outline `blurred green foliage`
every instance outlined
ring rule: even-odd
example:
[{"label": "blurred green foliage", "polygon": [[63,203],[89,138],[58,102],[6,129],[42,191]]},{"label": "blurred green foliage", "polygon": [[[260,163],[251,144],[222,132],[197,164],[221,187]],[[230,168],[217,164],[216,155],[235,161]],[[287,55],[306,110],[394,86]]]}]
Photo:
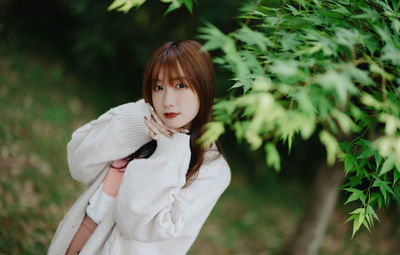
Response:
[{"label": "blurred green foliage", "polygon": [[[106,91],[110,95],[118,94],[114,98],[125,100],[141,95],[141,81],[144,67],[152,52],[166,42],[179,39],[194,39],[199,25],[203,21],[208,20],[229,31],[235,24],[231,18],[237,15],[237,9],[241,1],[237,0],[224,0],[218,1],[204,0],[199,4],[194,5],[192,14],[186,9],[181,8],[163,16],[169,5],[159,1],[149,1],[145,3],[137,10],[133,9],[126,14],[119,12],[106,10],[113,1],[73,0],[69,1],[61,0],[46,0],[42,1],[26,0],[2,0],[0,4],[0,40],[11,41],[22,48],[31,49],[39,54],[66,60],[66,68],[73,71],[83,78],[87,79],[89,84],[94,84],[98,90]],[[227,89],[225,83],[220,83],[219,94]],[[115,87],[121,88],[116,92]]]},{"label": "blurred green foliage", "polygon": [[[121,11],[125,13],[130,12],[128,11],[134,7],[138,8],[139,7],[147,1],[145,0],[114,0],[112,4],[108,7],[108,10],[114,10]],[[184,4],[191,14],[192,13],[193,7],[193,2],[195,2],[195,0],[194,1],[190,0],[161,0],[161,2],[168,3],[169,3],[169,8],[165,11],[164,15],[165,15],[174,10],[179,9]]]}]

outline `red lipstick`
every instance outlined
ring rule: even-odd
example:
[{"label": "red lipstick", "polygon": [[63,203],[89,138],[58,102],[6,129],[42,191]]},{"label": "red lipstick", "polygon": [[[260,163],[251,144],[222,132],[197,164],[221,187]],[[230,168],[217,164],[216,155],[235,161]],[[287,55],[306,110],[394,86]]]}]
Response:
[{"label": "red lipstick", "polygon": [[179,114],[177,113],[166,113],[163,115],[167,118],[173,118],[177,116]]}]

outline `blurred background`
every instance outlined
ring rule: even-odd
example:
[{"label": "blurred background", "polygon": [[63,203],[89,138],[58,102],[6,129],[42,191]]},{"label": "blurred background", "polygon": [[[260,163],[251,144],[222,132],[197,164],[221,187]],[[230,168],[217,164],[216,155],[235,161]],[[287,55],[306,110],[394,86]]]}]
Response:
[{"label": "blurred background", "polygon": [[[45,254],[58,224],[75,200],[85,188],[69,176],[66,155],[66,146],[73,131],[112,107],[141,98],[141,79],[146,62],[153,51],[167,41],[179,39],[196,39],[199,29],[206,21],[212,23],[226,33],[237,28],[236,17],[243,1],[235,0],[203,0],[194,6],[192,15],[184,7],[162,16],[169,6],[159,1],[148,1],[141,7],[126,14],[106,11],[111,1],[67,0],[0,0],[0,239],[0,254]],[[310,191],[316,172],[326,158],[324,149],[316,136],[307,141],[296,139],[291,154],[287,154],[287,148],[281,148],[282,170],[279,174],[266,167],[264,151],[250,151],[246,143],[238,143],[232,133],[228,130],[220,139],[232,170],[232,182],[217,204],[201,231],[189,254],[195,255],[212,254],[281,254],[290,241],[301,221],[308,202]],[[340,193],[339,200],[330,220],[319,254],[399,254],[399,221],[396,215],[397,207],[379,213],[380,221],[371,234],[363,228],[351,241],[352,225],[345,222],[353,207],[344,205],[345,198]],[[224,97],[233,84],[228,73],[216,66],[217,84],[217,97]]]}]

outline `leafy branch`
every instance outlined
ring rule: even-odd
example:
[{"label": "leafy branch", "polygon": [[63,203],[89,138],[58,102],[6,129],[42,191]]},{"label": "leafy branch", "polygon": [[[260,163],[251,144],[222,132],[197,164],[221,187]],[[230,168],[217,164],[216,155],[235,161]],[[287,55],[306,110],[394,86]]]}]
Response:
[{"label": "leafy branch", "polygon": [[[400,190],[400,112],[400,36],[399,1],[319,1],[289,1],[277,8],[259,0],[253,9],[246,8],[241,18],[247,20],[235,31],[225,34],[208,22],[200,31],[199,38],[204,39],[206,50],[222,50],[223,55],[214,61],[231,72],[234,81],[227,99],[220,99],[214,107],[214,121],[204,136],[216,139],[223,133],[223,126],[228,126],[234,130],[239,141],[245,139],[255,151],[264,144],[267,165],[280,171],[280,158],[276,148],[276,142],[283,141],[291,151],[294,135],[300,135],[304,140],[317,132],[327,152],[327,162],[331,165],[337,160],[344,161],[347,182],[341,188],[350,194],[345,204],[358,202],[360,207],[351,212],[348,221],[353,221],[353,237],[363,224],[369,231],[378,218],[374,210],[384,208],[393,200],[399,200]],[[319,131],[317,125],[323,128]]]}]

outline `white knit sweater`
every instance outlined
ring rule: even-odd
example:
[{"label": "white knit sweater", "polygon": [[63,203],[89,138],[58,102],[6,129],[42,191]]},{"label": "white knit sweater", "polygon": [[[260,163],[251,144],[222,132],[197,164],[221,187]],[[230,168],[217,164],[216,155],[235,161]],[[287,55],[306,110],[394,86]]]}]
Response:
[{"label": "white knit sweater", "polygon": [[[186,254],[218,199],[230,183],[231,175],[229,165],[216,149],[215,143],[205,154],[205,158],[196,179],[189,187],[182,189],[191,157],[190,144],[190,136],[185,134],[174,134],[172,139],[160,134],[155,152],[147,159],[135,159],[128,164],[116,200],[80,253],[80,255],[105,254],[121,255]],[[142,99],[134,103],[127,103],[111,109],[99,117],[76,130],[67,146],[68,162],[72,177],[88,187],[76,201],[59,224],[48,251],[48,255],[64,255],[84,216],[87,203],[94,193],[100,186],[112,162],[127,156],[152,139],[148,135],[148,129],[143,120],[143,116],[151,117],[149,107]]]}]

